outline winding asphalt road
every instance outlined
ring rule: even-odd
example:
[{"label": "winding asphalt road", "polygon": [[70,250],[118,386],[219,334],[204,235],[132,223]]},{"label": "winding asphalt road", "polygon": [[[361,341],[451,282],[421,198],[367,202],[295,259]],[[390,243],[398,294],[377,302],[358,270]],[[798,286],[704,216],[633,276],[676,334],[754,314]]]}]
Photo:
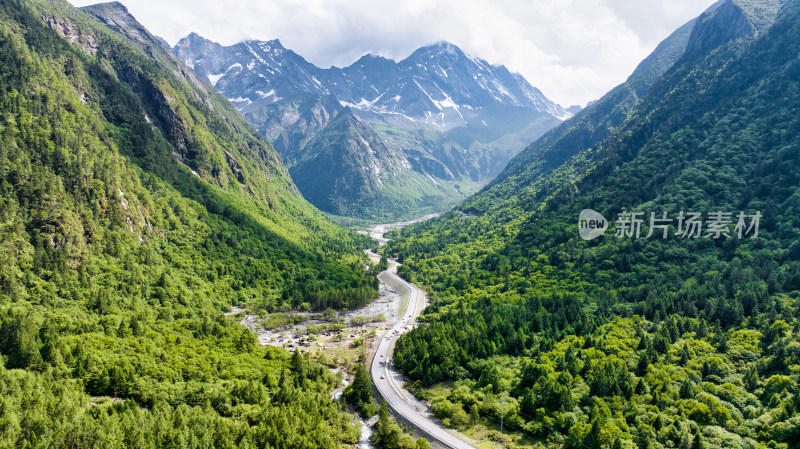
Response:
[{"label": "winding asphalt road", "polygon": [[423,295],[416,286],[407,282],[397,275],[398,262],[389,260],[389,269],[381,273],[380,277],[389,276],[395,283],[408,290],[408,303],[405,313],[391,329],[381,339],[371,366],[371,375],[374,383],[392,411],[414,425],[431,440],[445,447],[453,449],[474,449],[476,448],[440,426],[419,412],[409,399],[412,395],[404,390],[395,380],[389,367],[395,340],[406,330],[402,328],[414,321],[418,315],[417,310],[422,305]]}]

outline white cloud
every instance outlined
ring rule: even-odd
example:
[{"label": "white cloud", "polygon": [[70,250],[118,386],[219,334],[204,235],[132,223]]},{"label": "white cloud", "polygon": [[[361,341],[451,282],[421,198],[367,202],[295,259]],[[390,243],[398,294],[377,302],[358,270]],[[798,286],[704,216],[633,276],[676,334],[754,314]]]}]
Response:
[{"label": "white cloud", "polygon": [[[550,98],[564,105],[581,104],[599,97],[624,80],[658,43],[675,29],[710,6],[713,0],[352,0],[170,0],[122,0],[132,14],[155,34],[162,36],[173,44],[191,31],[224,44],[231,44],[244,39],[280,39],[284,45],[321,67],[349,65],[367,52],[400,60],[420,46],[443,40],[457,45],[472,55],[521,73]],[[79,7],[96,1],[71,0]]]}]

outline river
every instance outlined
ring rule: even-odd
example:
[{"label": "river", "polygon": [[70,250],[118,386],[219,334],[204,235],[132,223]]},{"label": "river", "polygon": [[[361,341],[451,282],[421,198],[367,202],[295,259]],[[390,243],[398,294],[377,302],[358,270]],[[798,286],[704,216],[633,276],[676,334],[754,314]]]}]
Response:
[{"label": "river", "polygon": [[368,228],[367,233],[381,245],[385,245],[390,239],[385,238],[384,234],[390,230],[397,229],[401,229],[406,226],[427,220],[441,215],[441,213],[435,213],[416,218],[412,220],[400,222],[384,224],[379,224],[373,225]]}]

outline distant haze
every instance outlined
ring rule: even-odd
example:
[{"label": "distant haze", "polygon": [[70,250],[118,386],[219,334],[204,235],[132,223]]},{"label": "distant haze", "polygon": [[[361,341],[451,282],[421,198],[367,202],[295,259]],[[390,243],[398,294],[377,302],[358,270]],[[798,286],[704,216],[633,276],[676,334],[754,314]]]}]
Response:
[{"label": "distant haze", "polygon": [[[194,31],[205,37],[226,45],[246,39],[280,39],[283,44],[320,67],[349,65],[365,53],[377,54],[397,60],[405,57],[418,47],[438,41],[449,41],[473,55],[520,73],[547,96],[565,106],[586,103],[601,96],[628,76],[642,59],[675,29],[710,6],[715,0],[302,0],[123,0],[130,12],[152,32],[174,45],[182,37]],[[71,0],[78,7],[98,2],[90,0]]]}]

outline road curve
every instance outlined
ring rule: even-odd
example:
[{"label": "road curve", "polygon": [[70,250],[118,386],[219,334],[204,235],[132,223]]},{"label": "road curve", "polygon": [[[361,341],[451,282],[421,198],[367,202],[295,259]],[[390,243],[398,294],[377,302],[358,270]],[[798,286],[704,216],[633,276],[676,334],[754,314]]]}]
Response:
[{"label": "road curve", "polygon": [[379,392],[383,397],[392,411],[421,430],[428,438],[445,447],[453,449],[474,449],[476,448],[440,426],[416,410],[414,406],[406,400],[411,395],[395,382],[390,370],[387,361],[391,360],[393,344],[402,332],[404,327],[415,320],[417,316],[417,310],[423,301],[423,297],[418,288],[404,280],[396,274],[399,264],[390,260],[388,269],[380,275],[389,277],[408,290],[408,304],[405,312],[395,325],[389,329],[378,345],[370,370],[373,381]]}]

